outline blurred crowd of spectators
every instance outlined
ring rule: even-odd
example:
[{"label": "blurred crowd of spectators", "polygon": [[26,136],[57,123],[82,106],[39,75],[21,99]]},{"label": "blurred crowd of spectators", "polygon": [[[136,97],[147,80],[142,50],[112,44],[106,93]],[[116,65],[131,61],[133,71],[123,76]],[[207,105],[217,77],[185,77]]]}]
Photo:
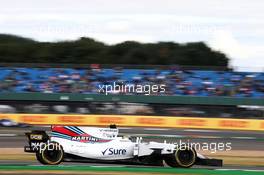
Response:
[{"label": "blurred crowd of spectators", "polygon": [[[65,68],[16,68],[4,67],[0,68],[0,93],[11,92],[31,92],[54,93],[99,93],[99,85],[106,84],[110,84],[114,82],[122,84],[160,85],[164,83],[166,91],[162,93],[157,92],[150,95],[181,95],[204,96],[223,96],[246,97],[264,97],[264,72],[242,72],[220,71],[187,70],[181,70],[178,68],[168,70],[154,69],[124,69],[120,67],[109,69],[104,69],[96,66],[85,69]],[[120,94],[124,92],[116,92]]]},{"label": "blurred crowd of spectators", "polygon": [[96,102],[47,102],[10,101],[0,101],[0,113],[34,113],[38,114],[42,113],[49,114],[106,114],[135,115],[144,115],[175,116],[198,117],[210,117],[233,118],[253,118],[257,119],[264,118],[264,107],[254,107],[254,108],[247,106],[224,106],[202,105],[190,105],[156,104],[127,103],[125,102],[106,102],[102,103]]}]

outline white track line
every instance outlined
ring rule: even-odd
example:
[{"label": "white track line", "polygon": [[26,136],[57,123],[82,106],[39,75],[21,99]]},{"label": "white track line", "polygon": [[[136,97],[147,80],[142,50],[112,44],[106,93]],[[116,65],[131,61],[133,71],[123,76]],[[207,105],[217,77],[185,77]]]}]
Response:
[{"label": "white track line", "polygon": [[167,137],[180,138],[184,138],[186,136],[180,135],[162,135],[160,136]]},{"label": "white track line", "polygon": [[134,128],[128,127],[119,127],[119,129],[129,130]]},{"label": "white track line", "polygon": [[264,172],[264,170],[259,170],[251,169],[253,170],[247,169],[243,170],[245,171],[249,171],[256,172]]},{"label": "white track line", "polygon": [[218,136],[191,136],[190,138],[204,139],[221,139],[224,137]]},{"label": "white track line", "polygon": [[257,139],[254,137],[232,137],[230,138],[237,139]]},{"label": "white track line", "polygon": [[164,128],[145,128],[142,130],[150,130],[163,131],[168,131],[170,129]]},{"label": "white track line", "polygon": [[191,129],[186,129],[183,131],[192,132],[221,132],[223,131],[213,130],[205,130]]},{"label": "white track line", "polygon": [[264,170],[259,170],[251,169],[253,170],[249,169],[216,169],[214,170],[221,171],[234,171],[238,170],[242,171],[246,171],[259,172],[264,172]]},{"label": "white track line", "polygon": [[0,137],[12,137],[17,136],[17,134],[0,134]]}]

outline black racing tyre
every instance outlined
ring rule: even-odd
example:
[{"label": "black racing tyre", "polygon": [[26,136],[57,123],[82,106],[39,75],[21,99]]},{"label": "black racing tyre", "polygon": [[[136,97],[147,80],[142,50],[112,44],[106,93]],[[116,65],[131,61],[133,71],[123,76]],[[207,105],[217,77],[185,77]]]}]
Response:
[{"label": "black racing tyre", "polygon": [[36,152],[36,159],[42,164],[46,165],[46,161],[45,163],[41,157],[40,152]]},{"label": "black racing tyre", "polygon": [[164,159],[167,165],[169,165],[171,167],[175,167],[188,168],[194,165],[196,161],[197,157],[197,153],[196,152],[193,148],[186,147],[186,148],[177,149],[174,153],[175,154],[170,155]]},{"label": "black racing tyre", "polygon": [[63,149],[61,145],[55,142],[48,142],[50,143],[46,143],[42,150],[40,152],[36,153],[36,156],[40,163],[44,164],[45,165],[55,165],[59,164],[63,161],[64,157],[64,153]]}]

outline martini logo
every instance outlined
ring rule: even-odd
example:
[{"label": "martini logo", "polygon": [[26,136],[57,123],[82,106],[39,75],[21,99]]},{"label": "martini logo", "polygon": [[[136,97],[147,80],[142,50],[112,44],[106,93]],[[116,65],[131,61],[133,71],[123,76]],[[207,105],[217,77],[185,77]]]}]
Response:
[{"label": "martini logo", "polygon": [[125,155],[126,153],[126,149],[121,149],[107,148],[106,150],[102,151],[102,154],[105,155]]},{"label": "martini logo", "polygon": [[72,141],[87,142],[97,142],[100,140],[98,138],[91,136],[74,136],[76,137],[72,137]]}]

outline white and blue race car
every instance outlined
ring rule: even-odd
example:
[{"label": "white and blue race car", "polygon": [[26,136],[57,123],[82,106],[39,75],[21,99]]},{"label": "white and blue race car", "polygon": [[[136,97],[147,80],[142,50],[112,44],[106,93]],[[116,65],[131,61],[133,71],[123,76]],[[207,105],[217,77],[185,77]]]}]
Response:
[{"label": "white and blue race car", "polygon": [[79,162],[113,163],[151,165],[162,166],[166,165],[173,167],[182,167],[187,168],[195,165],[222,166],[222,160],[216,159],[211,159],[197,153],[195,149],[187,146],[177,148],[175,144],[154,142],[143,142],[142,138],[136,137],[137,138],[121,137],[118,134],[118,130],[115,125],[110,125],[110,128],[90,127],[64,126],[52,126],[52,130],[50,136],[44,131],[31,131],[30,133],[26,133],[30,144],[24,147],[25,152],[31,152],[36,154],[36,157],[39,162],[46,165],[56,165],[66,161]]}]

